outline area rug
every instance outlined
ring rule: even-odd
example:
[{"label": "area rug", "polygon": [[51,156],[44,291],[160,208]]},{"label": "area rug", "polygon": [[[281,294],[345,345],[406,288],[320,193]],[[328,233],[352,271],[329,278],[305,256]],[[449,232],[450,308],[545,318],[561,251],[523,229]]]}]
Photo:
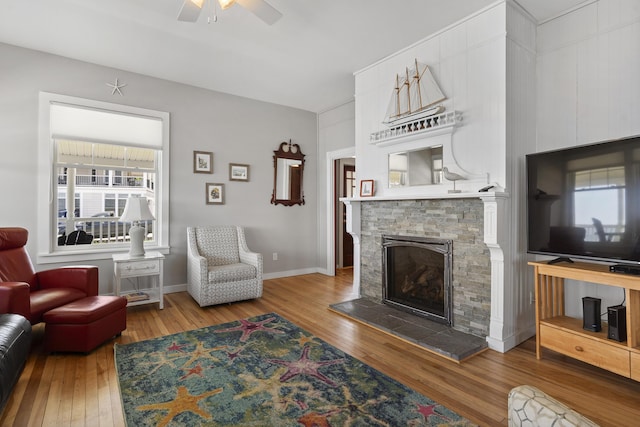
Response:
[{"label": "area rug", "polygon": [[454,412],[405,386],[316,337],[275,313],[270,313],[251,318],[115,347],[116,367],[127,426],[187,426],[210,425],[239,426],[448,426],[468,426],[475,425]]}]

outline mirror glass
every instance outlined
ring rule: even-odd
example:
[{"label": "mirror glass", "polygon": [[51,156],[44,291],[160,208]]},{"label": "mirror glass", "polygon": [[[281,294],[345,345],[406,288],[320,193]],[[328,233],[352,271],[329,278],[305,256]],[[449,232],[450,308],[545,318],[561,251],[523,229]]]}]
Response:
[{"label": "mirror glass", "polygon": [[303,183],[304,155],[301,151],[298,144],[292,144],[290,141],[281,143],[278,150],[274,150],[274,184],[271,202],[273,204],[281,204],[289,206],[297,204],[301,205],[305,204],[302,183]]},{"label": "mirror glass", "polygon": [[442,182],[443,153],[443,146],[435,146],[413,151],[406,151],[389,154],[388,172],[389,188],[411,186],[438,184]]}]

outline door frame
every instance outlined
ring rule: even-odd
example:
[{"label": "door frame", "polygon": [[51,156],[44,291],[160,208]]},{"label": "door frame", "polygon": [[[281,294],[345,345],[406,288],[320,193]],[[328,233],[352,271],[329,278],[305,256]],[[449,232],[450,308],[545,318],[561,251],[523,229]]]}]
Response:
[{"label": "door frame", "polygon": [[[336,225],[335,218],[335,209],[337,201],[334,197],[335,193],[334,189],[335,183],[335,170],[334,166],[335,160],[344,158],[355,157],[355,147],[326,152],[326,177],[327,181],[326,190],[326,201],[327,211],[326,216],[327,220],[326,235],[326,251],[327,260],[326,271],[329,276],[335,276],[336,269],[335,256],[335,229]],[[359,261],[354,258],[354,264]]]}]

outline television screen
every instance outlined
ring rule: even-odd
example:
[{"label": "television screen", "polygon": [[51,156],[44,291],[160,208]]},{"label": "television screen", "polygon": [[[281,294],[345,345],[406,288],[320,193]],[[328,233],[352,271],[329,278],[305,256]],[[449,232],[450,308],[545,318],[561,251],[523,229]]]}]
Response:
[{"label": "television screen", "polygon": [[580,258],[627,263],[640,263],[640,136],[590,145],[526,155],[527,179],[528,252],[566,258]]}]

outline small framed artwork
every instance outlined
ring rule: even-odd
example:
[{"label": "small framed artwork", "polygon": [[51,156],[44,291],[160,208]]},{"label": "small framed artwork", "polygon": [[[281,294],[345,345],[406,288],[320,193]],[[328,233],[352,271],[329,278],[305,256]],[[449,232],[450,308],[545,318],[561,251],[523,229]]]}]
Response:
[{"label": "small framed artwork", "polygon": [[229,163],[229,181],[249,181],[249,165],[245,164],[239,164]]},{"label": "small framed artwork", "polygon": [[206,204],[224,204],[224,184],[220,183],[206,183]]},{"label": "small framed artwork", "polygon": [[360,197],[369,197],[373,196],[374,192],[374,180],[361,180],[360,185]]},{"label": "small framed artwork", "polygon": [[213,174],[213,152],[194,151],[193,164],[193,173],[202,173]]}]

